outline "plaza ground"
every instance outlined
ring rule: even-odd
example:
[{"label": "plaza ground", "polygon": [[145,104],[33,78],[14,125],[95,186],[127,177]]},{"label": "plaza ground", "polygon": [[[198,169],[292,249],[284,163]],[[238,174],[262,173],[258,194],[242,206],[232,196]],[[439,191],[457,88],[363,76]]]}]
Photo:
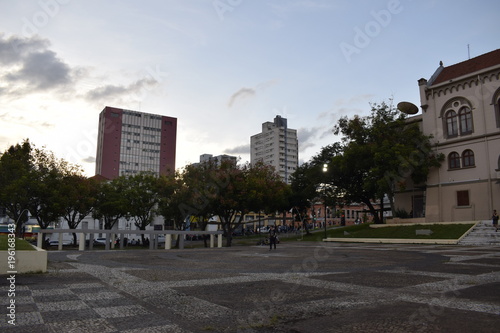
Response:
[{"label": "plaza ground", "polygon": [[271,252],[267,246],[235,246],[228,248],[169,250],[49,251],[49,273],[20,275],[16,276],[16,327],[7,323],[7,284],[1,284],[2,319],[0,326],[2,332],[263,332],[497,332],[500,325],[500,246],[353,244],[301,242],[284,242]]}]

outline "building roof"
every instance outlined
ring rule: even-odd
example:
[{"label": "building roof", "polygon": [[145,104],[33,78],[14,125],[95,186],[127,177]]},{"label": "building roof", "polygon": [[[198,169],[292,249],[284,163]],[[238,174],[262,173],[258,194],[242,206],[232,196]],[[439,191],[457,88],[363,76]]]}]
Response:
[{"label": "building roof", "polygon": [[97,174],[93,176],[88,179],[93,179],[97,181],[98,182],[100,182],[109,181],[110,179],[100,174]]},{"label": "building roof", "polygon": [[475,57],[466,61],[461,62],[447,67],[444,67],[432,83],[430,84],[435,85],[444,82],[469,74],[476,72],[489,67],[495,66],[500,64],[500,49]]}]

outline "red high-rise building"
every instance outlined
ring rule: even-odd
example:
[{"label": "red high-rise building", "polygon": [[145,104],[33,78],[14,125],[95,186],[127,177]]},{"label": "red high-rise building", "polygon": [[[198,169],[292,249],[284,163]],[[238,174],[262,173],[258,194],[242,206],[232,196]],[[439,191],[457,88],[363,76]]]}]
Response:
[{"label": "red high-rise building", "polygon": [[176,136],[177,122],[176,118],[110,107],[105,107],[100,114],[99,121],[96,163],[96,174],[111,179],[124,175],[131,175],[141,172],[151,172],[157,175],[164,175],[175,170]]}]

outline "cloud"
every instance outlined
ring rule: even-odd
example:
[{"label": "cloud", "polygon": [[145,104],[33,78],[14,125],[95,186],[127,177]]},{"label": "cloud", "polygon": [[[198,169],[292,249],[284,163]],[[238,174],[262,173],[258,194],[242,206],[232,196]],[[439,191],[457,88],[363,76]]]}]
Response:
[{"label": "cloud", "polygon": [[[131,83],[119,84],[105,84],[101,86],[86,86],[85,83],[97,81],[92,76],[90,69],[86,68],[72,67],[59,57],[56,52],[50,49],[50,41],[37,36],[32,37],[12,36],[8,37],[0,33],[0,98],[18,98],[37,93],[58,92],[54,95],[57,99],[62,100],[70,96],[83,99],[88,102],[107,102],[111,99],[117,100],[134,101],[141,99],[145,93],[157,87],[159,82],[151,72],[146,76]],[[103,82],[106,75],[101,73],[98,82]],[[78,88],[84,92],[77,94],[72,94]]]},{"label": "cloud", "polygon": [[40,124],[41,127],[48,128],[54,128],[55,126],[54,124],[46,122],[44,122]]},{"label": "cloud", "polygon": [[0,79],[7,84],[0,88],[1,96],[13,96],[24,95],[51,90],[60,89],[69,89],[73,88],[72,69],[67,64],[58,57],[56,53],[48,49],[50,45],[48,40],[37,37],[24,38],[17,36],[12,36],[6,39],[3,33],[0,37]]},{"label": "cloud", "polygon": [[0,33],[0,63],[4,65],[9,65],[17,63],[20,59],[31,53],[47,49],[50,45],[49,41],[41,38],[37,36],[26,38],[14,35],[6,39],[4,34]]},{"label": "cloud", "polygon": [[57,57],[55,53],[51,51],[43,51],[41,52],[31,53],[25,57],[20,69],[6,74],[4,78],[11,83],[22,83],[26,84],[28,88],[38,90],[48,90],[66,85],[71,83],[71,69]]},{"label": "cloud", "polygon": [[360,95],[355,95],[351,97],[348,99],[337,99],[334,104],[335,107],[339,107],[345,105],[349,105],[361,103],[366,103],[367,107],[369,106],[369,102],[375,97],[373,94],[358,94]]},{"label": "cloud", "polygon": [[150,90],[158,84],[158,81],[151,77],[147,77],[136,81],[128,85],[106,85],[99,87],[93,89],[86,92],[84,96],[85,100],[92,101],[107,100],[125,95],[138,98],[142,93]]},{"label": "cloud", "polygon": [[305,151],[307,148],[315,146],[315,142],[314,142],[317,137],[318,133],[322,130],[321,129],[320,127],[313,127],[311,128],[299,128],[297,131],[298,140],[299,144],[299,151]]},{"label": "cloud", "polygon": [[247,100],[254,97],[256,94],[256,90],[252,88],[242,88],[239,90],[231,96],[229,101],[228,103],[228,107],[232,107],[235,102],[239,100]]},{"label": "cloud", "polygon": [[87,163],[95,163],[96,159],[94,156],[89,156],[87,157],[83,159],[82,158],[82,162]]},{"label": "cloud", "polygon": [[225,149],[224,152],[224,153],[229,154],[250,154],[250,144],[243,144],[245,145],[241,145],[234,147]]},{"label": "cloud", "polygon": [[258,84],[255,88],[248,88],[246,87],[242,88],[232,95],[231,96],[228,103],[228,107],[231,108],[237,101],[243,102],[250,99],[255,98],[257,94],[259,91],[263,91],[272,86],[278,82],[278,80],[269,80]]}]

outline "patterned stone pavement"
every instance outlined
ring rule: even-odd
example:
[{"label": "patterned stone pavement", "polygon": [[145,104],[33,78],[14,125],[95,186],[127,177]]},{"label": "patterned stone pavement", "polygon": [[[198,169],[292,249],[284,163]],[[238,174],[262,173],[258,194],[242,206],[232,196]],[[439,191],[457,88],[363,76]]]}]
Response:
[{"label": "patterned stone pavement", "polygon": [[3,275],[0,291],[1,312],[0,331],[5,332],[284,332],[498,332],[500,325],[500,246],[465,246],[304,243],[281,243],[277,250],[269,251],[267,247],[252,246],[215,249],[95,251],[89,252],[49,251],[49,273],[18,275],[15,282],[15,325],[8,324],[9,285]]}]

